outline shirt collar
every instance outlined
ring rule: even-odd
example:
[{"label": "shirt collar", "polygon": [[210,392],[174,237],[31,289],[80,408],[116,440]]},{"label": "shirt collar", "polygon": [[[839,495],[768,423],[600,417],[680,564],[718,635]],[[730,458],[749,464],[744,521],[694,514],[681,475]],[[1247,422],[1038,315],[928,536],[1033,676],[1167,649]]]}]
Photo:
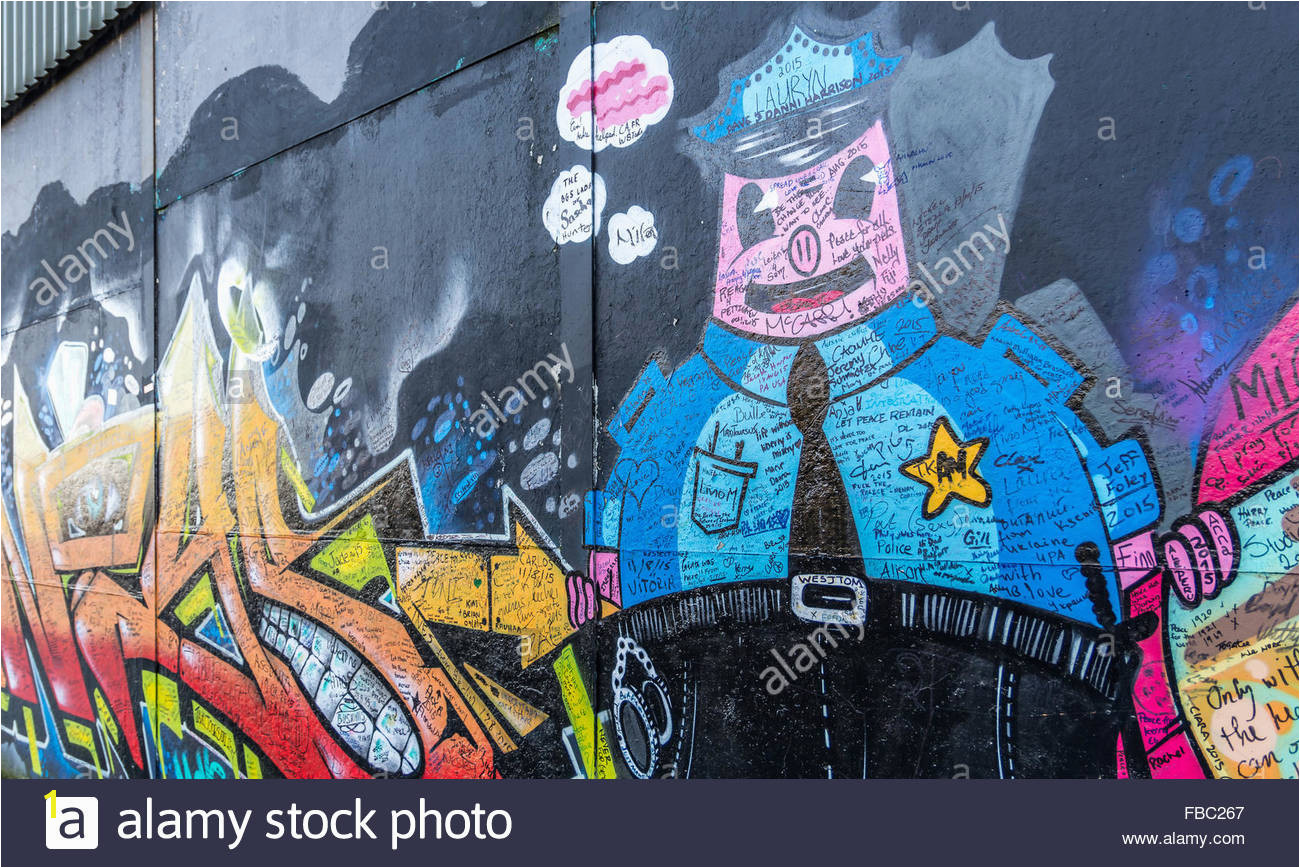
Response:
[{"label": "shirt collar", "polygon": [[[914,305],[909,295],[870,318],[816,341],[817,346],[827,366],[831,394],[835,398],[854,392],[884,374],[917,351],[936,335],[936,325],[928,308]],[[769,402],[785,404],[788,374],[799,345],[766,343],[731,331],[712,319],[706,328],[702,353],[715,370],[734,387]]]}]

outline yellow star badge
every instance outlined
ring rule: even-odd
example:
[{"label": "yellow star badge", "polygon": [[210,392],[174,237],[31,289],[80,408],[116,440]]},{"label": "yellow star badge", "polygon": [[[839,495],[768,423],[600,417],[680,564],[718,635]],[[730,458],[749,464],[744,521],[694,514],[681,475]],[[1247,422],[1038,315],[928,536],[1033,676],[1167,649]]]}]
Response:
[{"label": "yellow star badge", "polygon": [[933,519],[945,509],[951,499],[955,498],[978,507],[987,507],[991,501],[991,488],[975,468],[988,444],[988,437],[979,438],[966,442],[958,442],[947,417],[938,419],[932,430],[927,453],[900,466],[898,470],[906,476],[927,486],[929,490],[923,505],[923,518]]}]

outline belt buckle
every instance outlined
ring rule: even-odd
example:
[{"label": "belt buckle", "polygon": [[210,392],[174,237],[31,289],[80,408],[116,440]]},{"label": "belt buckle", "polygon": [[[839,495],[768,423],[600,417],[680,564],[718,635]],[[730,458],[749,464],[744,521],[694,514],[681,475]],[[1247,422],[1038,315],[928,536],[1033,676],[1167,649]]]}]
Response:
[{"label": "belt buckle", "polygon": [[820,623],[860,626],[865,623],[867,608],[867,586],[863,579],[855,576],[817,573],[813,574],[796,574],[791,577],[791,601],[794,614],[803,620]]}]

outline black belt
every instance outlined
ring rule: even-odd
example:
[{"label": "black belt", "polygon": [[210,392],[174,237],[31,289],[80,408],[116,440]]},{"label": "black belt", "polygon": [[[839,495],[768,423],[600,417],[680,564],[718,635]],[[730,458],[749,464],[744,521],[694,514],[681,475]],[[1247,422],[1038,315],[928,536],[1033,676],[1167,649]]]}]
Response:
[{"label": "black belt", "polygon": [[1064,676],[1085,682],[1109,699],[1116,698],[1118,678],[1114,636],[1063,618],[992,598],[960,595],[919,587],[915,590],[895,589],[896,623],[904,629],[916,629],[1006,648],[1035,661]]},{"label": "black belt", "polygon": [[[1115,636],[1057,615],[996,598],[921,585],[868,579],[867,631],[887,629],[945,636],[982,646],[1006,649],[1064,677],[1083,682],[1108,699],[1116,699],[1123,669],[1117,661]],[[650,640],[668,638],[691,628],[716,626],[719,621],[759,624],[793,616],[789,583],[762,581],[713,586],[638,604],[614,617],[620,634]]]}]

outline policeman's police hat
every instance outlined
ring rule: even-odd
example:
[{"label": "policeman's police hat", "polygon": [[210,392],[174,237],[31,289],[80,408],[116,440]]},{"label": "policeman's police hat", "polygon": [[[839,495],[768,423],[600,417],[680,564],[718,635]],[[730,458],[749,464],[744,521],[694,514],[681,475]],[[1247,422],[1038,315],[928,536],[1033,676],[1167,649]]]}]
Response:
[{"label": "policeman's police hat", "polygon": [[804,12],[796,20],[775,25],[759,48],[720,73],[720,95],[706,111],[684,122],[683,149],[700,164],[705,177],[714,182],[723,172],[750,178],[786,176],[816,163],[844,148],[887,112],[890,90],[905,62],[907,51],[900,47],[893,8],[885,7],[852,22]]}]

